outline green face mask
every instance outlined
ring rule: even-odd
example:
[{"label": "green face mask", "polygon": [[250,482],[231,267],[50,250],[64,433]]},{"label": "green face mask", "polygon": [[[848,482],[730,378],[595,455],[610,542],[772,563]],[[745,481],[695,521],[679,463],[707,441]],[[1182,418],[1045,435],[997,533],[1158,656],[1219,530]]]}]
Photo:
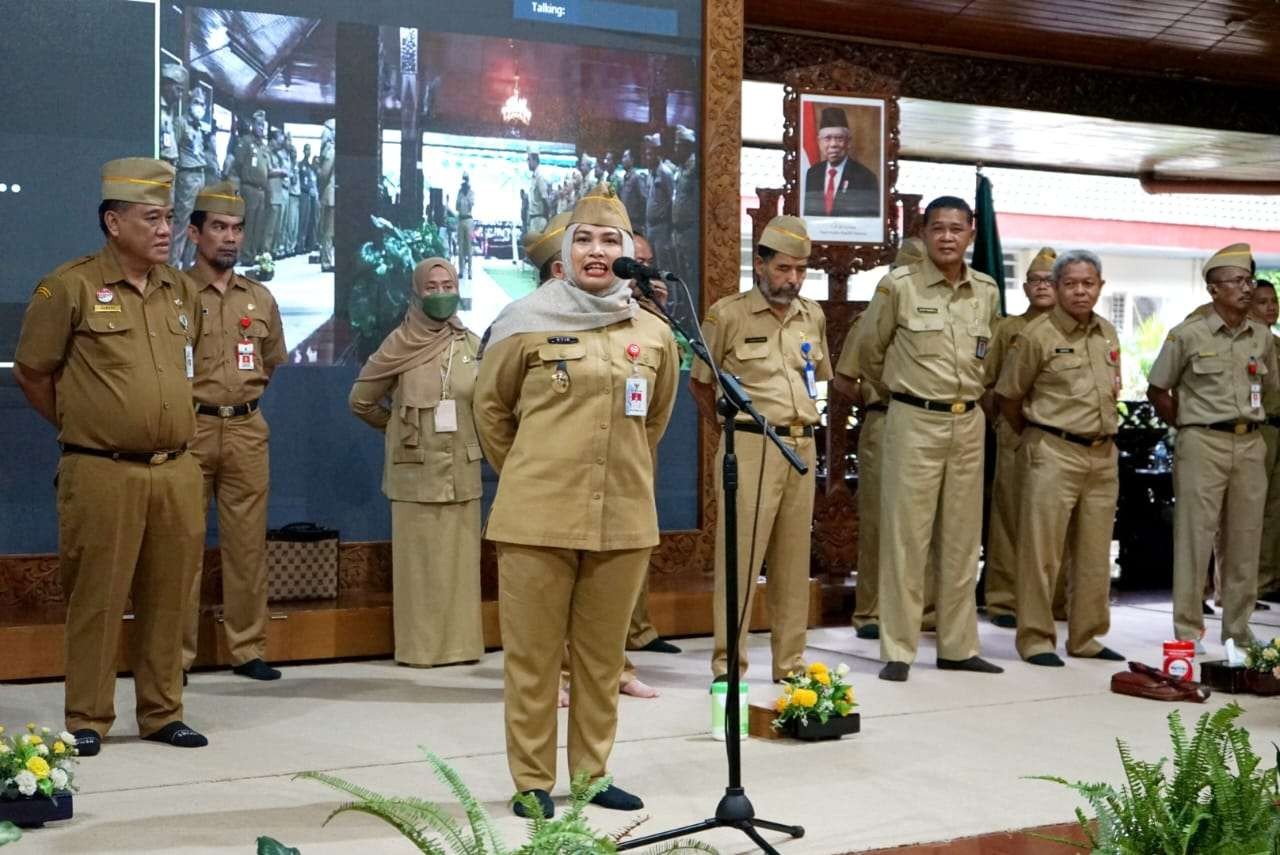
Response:
[{"label": "green face mask", "polygon": [[456,293],[437,292],[428,294],[422,298],[422,307],[425,314],[433,320],[442,321],[446,320],[453,316],[456,311],[460,301],[460,295]]}]

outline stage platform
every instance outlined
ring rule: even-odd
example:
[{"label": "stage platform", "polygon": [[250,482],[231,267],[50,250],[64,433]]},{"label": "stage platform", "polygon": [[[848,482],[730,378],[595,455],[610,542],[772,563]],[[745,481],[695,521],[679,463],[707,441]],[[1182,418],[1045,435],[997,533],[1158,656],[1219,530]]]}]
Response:
[{"label": "stage platform", "polygon": [[[416,747],[424,745],[452,762],[514,842],[524,827],[505,807],[511,791],[503,748],[501,652],[475,665],[418,671],[383,660],[286,667],[283,680],[263,685],[220,672],[195,673],[186,694],[186,721],[210,736],[208,749],[180,750],[140,742],[132,718],[132,682],[120,680],[117,705],[121,720],[98,757],[82,760],[73,821],[26,834],[17,851],[31,853],[252,853],[257,835],[268,834],[308,854],[413,852],[390,828],[362,815],[343,816],[319,827],[340,798],[315,782],[289,780],[299,770],[328,770],[383,792],[447,798]],[[857,640],[849,629],[811,630],[809,658],[850,665],[863,719],[863,733],[832,743],[748,740],[743,751],[745,782],[760,816],[805,825],[806,836],[794,841],[768,835],[783,853],[845,853],[1067,822],[1079,800],[1063,788],[1022,777],[1050,772],[1074,779],[1119,781],[1121,771],[1113,738],[1124,737],[1140,758],[1155,759],[1167,753],[1165,716],[1177,707],[1187,721],[1234,698],[1216,693],[1207,705],[1172,705],[1114,695],[1107,690],[1113,663],[1070,660],[1064,669],[1035,668],[1016,659],[1012,632],[981,623],[983,653],[1008,669],[998,677],[936,671],[932,635],[925,635],[919,661],[906,685],[878,681],[877,642]],[[643,796],[647,805],[642,835],[710,816],[724,786],[724,745],[709,738],[709,638],[683,639],[683,655],[632,654],[643,678],[663,692],[655,701],[623,697],[612,769],[618,784]],[[1115,606],[1109,645],[1132,657],[1156,663],[1171,620],[1157,601]],[[60,724],[63,685],[51,682],[0,686],[0,723],[20,726],[28,721]],[[1271,741],[1280,742],[1280,701],[1239,695],[1255,746],[1269,763]],[[777,692],[768,681],[768,636],[760,633],[750,639],[752,701],[768,702]],[[745,836],[722,830],[701,838],[729,853],[753,851]],[[619,829],[634,816],[591,809],[592,820],[602,829]],[[1221,654],[1218,621],[1209,619],[1209,659]],[[1270,638],[1273,613],[1259,613],[1258,634]],[[562,747],[558,801],[568,791]]]}]

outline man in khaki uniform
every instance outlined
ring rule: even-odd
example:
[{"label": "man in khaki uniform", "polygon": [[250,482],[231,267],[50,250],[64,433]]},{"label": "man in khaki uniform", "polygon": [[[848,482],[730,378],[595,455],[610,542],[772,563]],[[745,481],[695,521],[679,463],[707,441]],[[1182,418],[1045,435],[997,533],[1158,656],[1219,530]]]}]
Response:
[{"label": "man in khaki uniform", "polygon": [[191,403],[192,344],[201,331],[194,283],[165,263],[170,249],[173,166],[148,158],[124,158],[104,165],[99,221],[107,243],[97,254],[78,258],[56,269],[38,284],[25,313],[13,374],[34,410],[56,426],[63,453],[57,473],[60,576],[66,599],[66,728],[75,735],[81,755],[94,756],[113,723],[117,650],[126,602],[131,594],[135,619],[130,635],[129,663],[134,676],[139,732],[143,738],[183,747],[202,747],[208,740],[182,723],[181,644],[185,599],[204,536],[199,469],[187,449],[196,425]]},{"label": "man in khaki uniform", "polygon": [[[817,303],[799,296],[812,246],[803,219],[780,215],[768,223],[755,250],[755,288],[722,299],[710,307],[702,325],[713,361],[738,378],[760,413],[809,468],[805,475],[798,474],[752,421],[737,420],[736,451],[739,467],[737,569],[741,615],[747,616],[739,626],[740,671],[748,668],[746,642],[761,563],[768,563],[767,596],[771,627],[772,676],[775,681],[803,668],[809,608],[810,545],[816,456],[813,428],[818,422],[816,382],[832,378],[827,346],[825,313]],[[717,680],[727,679],[727,623],[725,604],[724,512],[717,514],[714,611],[715,643],[711,666]],[[715,377],[701,361],[693,367],[690,387],[702,417],[717,424]],[[722,440],[716,463],[718,503],[723,509]]]},{"label": "man in khaki uniform", "polygon": [[[857,500],[858,520],[858,549],[856,599],[852,622],[859,639],[879,639],[878,594],[880,573],[879,560],[880,532],[880,471],[883,449],[884,422],[889,397],[887,390],[870,382],[864,383],[858,361],[855,343],[858,325],[863,316],[856,316],[847,334],[832,384],[864,410],[857,450],[858,474]],[[921,262],[926,257],[923,240],[917,238],[908,238],[903,241],[890,270]],[[928,597],[925,611],[932,611],[932,597]]]},{"label": "man in khaki uniform", "polygon": [[[1268,484],[1264,513],[1258,575],[1259,599],[1280,601],[1280,392],[1265,390],[1263,404],[1267,419],[1261,429],[1267,449],[1264,470],[1267,474]],[[1265,280],[1256,280],[1250,303],[1250,317],[1272,331],[1280,314],[1275,285]],[[1280,338],[1272,332],[1273,340],[1280,344]]]},{"label": "man in khaki uniform", "polygon": [[[562,650],[568,641],[573,688],[569,711],[568,753],[570,774],[605,775],[616,732],[619,678],[623,665],[627,624],[652,551],[659,539],[653,477],[654,454],[674,407],[680,355],[668,326],[634,305],[628,283],[612,274],[611,263],[632,250],[631,227],[623,205],[604,185],[577,203],[561,243],[563,278],[554,279],[504,308],[488,331],[475,392],[474,417],[485,455],[500,476],[485,535],[497,545],[501,628],[504,645],[505,717],[508,764],[517,790],[536,798],[545,817],[555,810],[549,794],[556,780],[557,697]],[[593,803],[610,809],[638,810],[644,802],[614,784],[595,796]],[[524,803],[515,804],[515,813],[526,815]]]},{"label": "man in khaki uniform", "polygon": [[881,488],[881,636],[882,680],[905,681],[915,657],[923,608],[926,567],[931,549],[938,543],[937,621],[939,669],[1000,673],[1002,669],[979,658],[974,592],[981,532],[982,491],[985,421],[977,400],[983,395],[984,365],[1000,301],[994,281],[964,264],[964,253],[974,234],[972,210],[962,198],[941,196],[925,209],[925,261],[896,270],[881,279],[855,340],[864,380],[882,385],[890,393]]},{"label": "man in khaki uniform", "polygon": [[[985,598],[987,613],[993,624],[1006,628],[1015,628],[1015,592],[1018,500],[1016,468],[1018,437],[993,407],[990,413],[996,422],[997,450],[985,567]],[[1023,314],[1002,319],[999,323],[985,363],[985,384],[989,390],[997,381],[1011,341],[1033,319],[1050,311],[1057,304],[1052,271],[1056,254],[1051,247],[1042,247],[1027,269],[1023,289],[1030,304]]]},{"label": "man in khaki uniform", "polygon": [[[198,194],[187,230],[190,243],[196,247],[196,263],[189,275],[197,283],[202,332],[196,345],[194,391],[197,430],[191,448],[204,476],[204,510],[211,498],[216,498],[221,557],[223,624],[234,673],[259,680],[276,680],[281,674],[265,661],[268,615],[265,558],[269,479],[268,426],[258,406],[274,369],[286,360],[281,317],[275,300],[264,285],[233,272],[244,238],[244,201],[227,182],[208,186]],[[183,651],[183,670],[189,671],[197,657],[202,560],[197,560],[189,593]]]},{"label": "man in khaki uniform", "polygon": [[242,135],[235,152],[233,166],[240,193],[246,202],[245,223],[246,234],[242,247],[240,262],[244,264],[254,264],[258,255],[268,250],[268,233],[270,210],[268,195],[272,156],[271,149],[266,138],[267,128],[265,111],[258,110],[253,113],[250,133]]},{"label": "man in khaki uniform", "polygon": [[[1118,456],[1114,438],[1118,430],[1116,403],[1121,383],[1119,340],[1112,325],[1093,312],[1104,283],[1100,260],[1091,252],[1075,249],[1058,258],[1051,269],[1058,304],[1051,311],[1030,321],[1012,342],[996,387],[1004,423],[1018,444],[1016,472],[1020,482],[1015,493],[1019,510],[1016,540],[1017,650],[1030,664],[1062,667],[1064,661],[1055,654],[1056,636],[1052,600],[1061,573],[1070,571],[1067,650],[1073,656],[1123,662],[1124,657],[1096,640],[1109,630],[1110,546],[1118,493]],[[1073,556],[1068,570],[1063,564],[1064,548]]]},{"label": "man in khaki uniform", "polygon": [[1257,429],[1265,419],[1263,394],[1277,390],[1275,342],[1265,326],[1246,317],[1252,287],[1251,254],[1248,244],[1236,244],[1219,251],[1205,263],[1203,271],[1214,309],[1207,315],[1196,314],[1171,330],[1150,372],[1148,395],[1161,418],[1178,428],[1174,470],[1175,507],[1174,528],[1174,628],[1177,639],[1199,641],[1204,629],[1201,597],[1216,533],[1220,534],[1220,573],[1223,605],[1222,638],[1245,644],[1251,637],[1248,622],[1257,592],[1257,571],[1266,491],[1265,442]]}]

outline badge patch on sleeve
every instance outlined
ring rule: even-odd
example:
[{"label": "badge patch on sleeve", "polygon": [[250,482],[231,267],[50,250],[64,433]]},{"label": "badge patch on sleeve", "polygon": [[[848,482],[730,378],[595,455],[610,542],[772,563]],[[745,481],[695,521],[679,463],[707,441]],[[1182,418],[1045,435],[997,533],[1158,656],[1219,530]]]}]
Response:
[{"label": "badge patch on sleeve", "polygon": [[35,290],[34,294],[45,299],[51,299],[53,295],[51,290],[46,285],[40,284]]}]

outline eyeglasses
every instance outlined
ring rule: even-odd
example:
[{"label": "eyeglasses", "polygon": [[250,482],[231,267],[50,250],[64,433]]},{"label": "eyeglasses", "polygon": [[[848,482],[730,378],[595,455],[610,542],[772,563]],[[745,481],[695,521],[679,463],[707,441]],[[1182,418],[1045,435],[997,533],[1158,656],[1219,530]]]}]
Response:
[{"label": "eyeglasses", "polygon": [[1229,278],[1214,280],[1210,284],[1222,286],[1227,285],[1234,287],[1246,287],[1253,288],[1255,280],[1252,276],[1244,275]]}]

